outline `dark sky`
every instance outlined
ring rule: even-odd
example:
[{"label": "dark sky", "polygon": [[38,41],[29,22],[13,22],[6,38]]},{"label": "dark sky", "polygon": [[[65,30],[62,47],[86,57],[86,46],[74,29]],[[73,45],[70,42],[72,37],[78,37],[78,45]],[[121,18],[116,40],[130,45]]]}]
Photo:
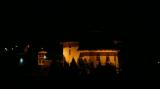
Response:
[{"label": "dark sky", "polygon": [[34,18],[35,28],[36,29],[45,29],[50,33],[49,29],[50,30],[54,32],[61,32],[64,34],[67,32],[71,33],[80,32],[78,33],[91,32],[102,31],[107,33],[113,34],[117,31],[122,32],[117,29],[123,28],[127,28],[125,26],[126,23],[127,25],[127,9],[125,4],[123,5],[118,4],[123,2],[116,2],[112,1],[108,2],[100,1],[85,1],[81,0],[83,1],[69,1],[45,2],[33,2],[33,6],[32,13]]},{"label": "dark sky", "polygon": [[[88,1],[84,0],[78,1],[59,1],[61,0],[53,1],[44,1],[38,0],[40,1],[24,2],[4,2],[3,6],[2,17],[3,17],[1,21],[2,23],[3,32],[1,32],[1,35],[4,34],[8,37],[8,36],[12,36],[9,38],[17,37],[21,36],[22,38],[25,37],[30,37],[30,38],[34,37],[43,36],[41,35],[48,37],[57,35],[57,33],[61,33],[66,35],[67,32],[73,34],[77,32],[79,33],[90,32],[101,32],[104,34],[112,35],[113,37],[116,33],[117,34],[121,37],[128,37],[141,36],[141,34],[146,35],[146,36],[152,34],[157,33],[152,30],[156,29],[157,25],[156,21],[158,21],[156,17],[157,14],[156,7],[158,7],[151,2],[129,1],[100,1],[102,0],[94,1]],[[149,31],[145,30],[149,28]],[[74,30],[73,32],[71,31]]]}]

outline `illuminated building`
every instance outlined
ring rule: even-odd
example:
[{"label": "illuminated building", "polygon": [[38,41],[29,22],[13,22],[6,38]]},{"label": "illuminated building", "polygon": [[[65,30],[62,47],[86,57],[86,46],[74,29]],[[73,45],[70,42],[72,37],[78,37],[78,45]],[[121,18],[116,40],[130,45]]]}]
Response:
[{"label": "illuminated building", "polygon": [[118,54],[119,50],[104,50],[106,49],[102,50],[79,50],[79,42],[64,42],[60,43],[63,45],[63,55],[65,58],[66,62],[70,64],[73,58],[76,62],[77,63],[79,58],[81,58],[81,59],[86,61],[88,63],[93,63],[95,68],[96,66],[97,68],[98,63],[100,62],[102,66],[104,66],[108,63],[105,62],[107,62],[111,65],[115,66],[118,70],[119,68]]},{"label": "illuminated building", "polygon": [[51,61],[52,60],[45,60],[48,58],[46,57],[47,51],[39,51],[38,54],[38,65],[41,66],[46,67],[44,66],[48,67],[50,65]]}]

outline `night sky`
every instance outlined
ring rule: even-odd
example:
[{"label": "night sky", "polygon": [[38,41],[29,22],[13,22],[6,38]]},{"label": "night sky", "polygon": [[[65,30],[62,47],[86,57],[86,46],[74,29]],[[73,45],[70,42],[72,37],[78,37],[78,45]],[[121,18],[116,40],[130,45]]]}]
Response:
[{"label": "night sky", "polygon": [[[97,33],[97,37],[103,37],[118,38],[130,41],[130,39],[135,41],[136,40],[153,40],[158,39],[158,34],[156,30],[158,26],[157,25],[156,21],[158,21],[156,17],[158,15],[156,10],[157,6],[152,4],[154,2],[126,1],[106,1],[108,2],[102,1],[88,1],[83,0],[79,1],[43,1],[21,2],[3,2],[2,18],[1,22],[2,28],[1,36],[0,40],[25,39],[51,39],[57,39],[74,38],[82,36],[80,35],[89,34],[91,38],[96,36],[92,35]],[[70,35],[74,35],[71,38]]]}]

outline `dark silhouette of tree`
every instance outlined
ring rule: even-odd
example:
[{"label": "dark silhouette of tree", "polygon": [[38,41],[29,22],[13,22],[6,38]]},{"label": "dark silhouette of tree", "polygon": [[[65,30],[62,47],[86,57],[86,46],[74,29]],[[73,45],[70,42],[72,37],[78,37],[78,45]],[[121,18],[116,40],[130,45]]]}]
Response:
[{"label": "dark silhouette of tree", "polygon": [[77,78],[79,72],[77,63],[76,62],[74,58],[73,58],[71,62],[70,66],[69,70],[70,68],[69,74],[70,72],[70,77],[74,79]]},{"label": "dark silhouette of tree", "polygon": [[63,54],[63,60],[62,58],[61,63],[63,67],[64,68],[70,65],[66,62],[66,59]]},{"label": "dark silhouette of tree", "polygon": [[110,80],[114,80],[116,77],[116,67],[108,63],[109,64],[106,64],[104,68],[106,69],[104,69],[105,73],[103,74],[105,74],[107,79]]},{"label": "dark silhouette of tree", "polygon": [[7,79],[14,78],[16,74],[15,75],[16,70],[15,70],[17,66],[16,63],[17,65],[16,61],[17,63],[16,59],[17,60],[16,56],[10,52],[7,52],[3,54],[1,52],[0,56],[1,54],[1,60],[2,58],[1,63],[0,69],[1,71],[0,75],[1,77],[0,78],[3,79]]},{"label": "dark silhouette of tree", "polygon": [[75,68],[75,70],[78,66],[74,58],[72,58],[72,60],[70,64],[70,68]]},{"label": "dark silhouette of tree", "polygon": [[81,67],[85,66],[84,65],[84,60],[83,62],[82,58],[78,58],[78,65]]},{"label": "dark silhouette of tree", "polygon": [[66,60],[63,60],[63,68],[67,68],[68,70],[69,66],[69,65]]},{"label": "dark silhouette of tree", "polygon": [[86,79],[88,76],[89,69],[88,64],[87,65],[81,57],[78,62],[80,71],[80,78],[82,79]]},{"label": "dark silhouette of tree", "polygon": [[98,62],[97,66],[95,70],[95,73],[94,78],[95,78],[98,79],[96,78],[101,79],[102,75],[101,77],[102,71],[102,66],[100,62],[101,61],[96,61]]},{"label": "dark silhouette of tree", "polygon": [[63,66],[62,70],[63,74],[62,74],[64,79],[67,79],[68,78],[69,70],[69,65],[66,61],[64,57],[63,62],[62,66]]},{"label": "dark silhouette of tree", "polygon": [[90,74],[88,75],[89,79],[93,78],[95,73],[94,61],[93,63],[92,61],[89,65],[89,68]]},{"label": "dark silhouette of tree", "polygon": [[25,61],[23,62],[25,62],[25,66],[23,67],[25,67],[25,71],[29,73],[34,72],[32,71],[36,71],[37,67],[37,52],[36,48],[32,48],[34,47],[30,48],[29,47],[28,51],[24,56]]},{"label": "dark silhouette of tree", "polygon": [[48,74],[50,79],[58,80],[62,78],[62,65],[59,63],[61,62],[55,61],[53,62],[52,62],[50,67],[49,74]]},{"label": "dark silhouette of tree", "polygon": [[106,74],[109,78],[107,79],[115,79],[116,77],[116,67],[110,63],[109,55],[108,57],[107,55],[105,68]]}]

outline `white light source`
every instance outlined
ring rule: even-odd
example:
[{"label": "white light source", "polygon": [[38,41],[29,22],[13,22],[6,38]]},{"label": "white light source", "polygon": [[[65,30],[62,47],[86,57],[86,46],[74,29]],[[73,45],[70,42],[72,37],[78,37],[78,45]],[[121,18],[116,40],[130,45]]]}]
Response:
[{"label": "white light source", "polygon": [[45,54],[44,59],[47,59],[46,55]]},{"label": "white light source", "polygon": [[19,63],[22,64],[23,64],[24,61],[23,58],[20,58],[20,59]]},{"label": "white light source", "polygon": [[6,49],[5,47],[5,51],[8,51],[7,47]]}]

